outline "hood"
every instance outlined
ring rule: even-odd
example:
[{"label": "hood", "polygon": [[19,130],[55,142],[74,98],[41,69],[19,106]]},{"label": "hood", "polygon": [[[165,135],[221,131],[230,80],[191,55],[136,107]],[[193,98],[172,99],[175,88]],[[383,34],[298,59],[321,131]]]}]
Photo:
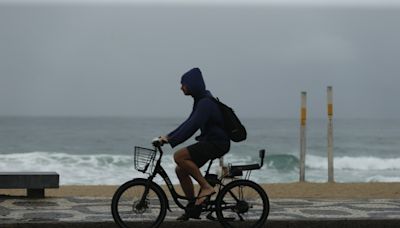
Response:
[{"label": "hood", "polygon": [[193,68],[184,74],[181,79],[181,84],[183,84],[187,86],[190,92],[194,98],[198,98],[207,95],[206,87],[203,79],[202,74],[199,68]]}]

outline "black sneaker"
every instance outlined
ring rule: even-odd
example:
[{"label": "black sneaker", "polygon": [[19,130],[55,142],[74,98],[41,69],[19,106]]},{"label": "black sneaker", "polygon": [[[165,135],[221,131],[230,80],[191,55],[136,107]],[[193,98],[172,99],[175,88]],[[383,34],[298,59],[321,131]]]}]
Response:
[{"label": "black sneaker", "polygon": [[189,205],[185,208],[185,212],[186,216],[188,216],[190,218],[196,219],[200,219],[200,217],[199,217],[202,211],[202,206],[200,205],[196,205],[192,204],[194,205]]},{"label": "black sneaker", "polygon": [[[195,213],[196,210],[194,208],[196,207],[195,203],[195,199],[194,199],[190,201],[189,202],[185,208],[185,213],[180,216],[175,220],[180,221],[187,221],[191,218],[197,219],[201,219],[199,217],[200,213]],[[200,211],[201,213],[201,210]]]}]

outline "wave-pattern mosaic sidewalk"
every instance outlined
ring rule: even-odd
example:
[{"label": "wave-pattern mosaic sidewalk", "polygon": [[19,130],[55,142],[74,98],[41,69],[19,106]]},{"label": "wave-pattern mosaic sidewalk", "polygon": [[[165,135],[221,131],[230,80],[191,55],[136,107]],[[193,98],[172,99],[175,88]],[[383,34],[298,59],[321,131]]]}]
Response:
[{"label": "wave-pattern mosaic sidewalk", "polygon": [[[16,223],[53,222],[108,222],[113,221],[110,210],[111,198],[77,197],[67,197],[65,198],[51,198],[39,199],[17,198],[0,198],[0,225]],[[273,199],[271,202],[271,208],[268,220],[323,220],[342,219],[349,220],[353,219],[357,220],[361,219],[376,220],[400,220],[400,199],[368,199],[362,200],[358,199],[352,200],[348,199],[344,200],[318,199]],[[171,204],[172,212],[168,212],[166,220],[172,221],[183,212],[172,203]]]}]

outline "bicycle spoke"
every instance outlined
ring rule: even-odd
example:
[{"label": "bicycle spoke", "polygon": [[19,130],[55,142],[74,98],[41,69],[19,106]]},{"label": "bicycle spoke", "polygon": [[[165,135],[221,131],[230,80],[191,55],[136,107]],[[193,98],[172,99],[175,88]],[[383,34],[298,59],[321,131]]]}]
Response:
[{"label": "bicycle spoke", "polygon": [[[154,192],[150,191],[144,199],[145,200],[141,203],[144,191],[139,189],[138,190],[134,189],[130,189],[131,193],[127,191],[125,193],[127,194],[122,195],[121,198],[119,210],[121,214],[128,215],[123,219],[128,220],[142,220],[151,219],[151,216],[155,214],[156,216],[159,209],[159,205],[154,204],[159,200],[153,198],[156,197]],[[132,197],[133,194],[137,194],[137,196]]]},{"label": "bicycle spoke", "polygon": [[145,181],[141,180],[139,181],[131,181],[119,188],[113,198],[112,207],[112,211],[114,219],[120,227],[129,228],[133,224],[128,222],[137,221],[148,223],[148,227],[152,227],[162,222],[166,214],[166,199],[162,198],[161,188],[156,188],[152,183],[146,192],[145,190],[147,185]]},{"label": "bicycle spoke", "polygon": [[260,186],[253,182],[245,180],[240,180],[238,181],[232,182],[223,189],[218,199],[217,208],[217,216],[221,223],[223,223],[224,227],[239,227],[243,226],[243,222],[246,222],[246,227],[258,227],[259,225],[264,223],[268,215],[269,209],[269,204],[267,196],[264,191]]}]

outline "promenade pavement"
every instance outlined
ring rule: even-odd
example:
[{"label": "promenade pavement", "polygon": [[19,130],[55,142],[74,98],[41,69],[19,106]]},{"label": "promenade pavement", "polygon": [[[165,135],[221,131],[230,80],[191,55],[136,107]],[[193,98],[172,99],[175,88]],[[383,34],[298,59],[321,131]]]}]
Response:
[{"label": "promenade pavement", "polygon": [[[332,199],[271,199],[270,213],[266,227],[387,227],[400,228],[400,199],[346,199],[342,200]],[[30,199],[23,197],[13,198],[6,196],[0,196],[0,227],[5,228],[44,227],[116,227],[113,221],[110,209],[111,198],[77,197],[72,197],[36,199]],[[201,220],[190,222],[175,222],[175,218],[179,216],[183,211],[170,201],[172,212],[167,212],[166,221],[162,227],[203,227],[206,223],[208,228],[221,226],[216,222],[209,221],[203,216]]]}]

